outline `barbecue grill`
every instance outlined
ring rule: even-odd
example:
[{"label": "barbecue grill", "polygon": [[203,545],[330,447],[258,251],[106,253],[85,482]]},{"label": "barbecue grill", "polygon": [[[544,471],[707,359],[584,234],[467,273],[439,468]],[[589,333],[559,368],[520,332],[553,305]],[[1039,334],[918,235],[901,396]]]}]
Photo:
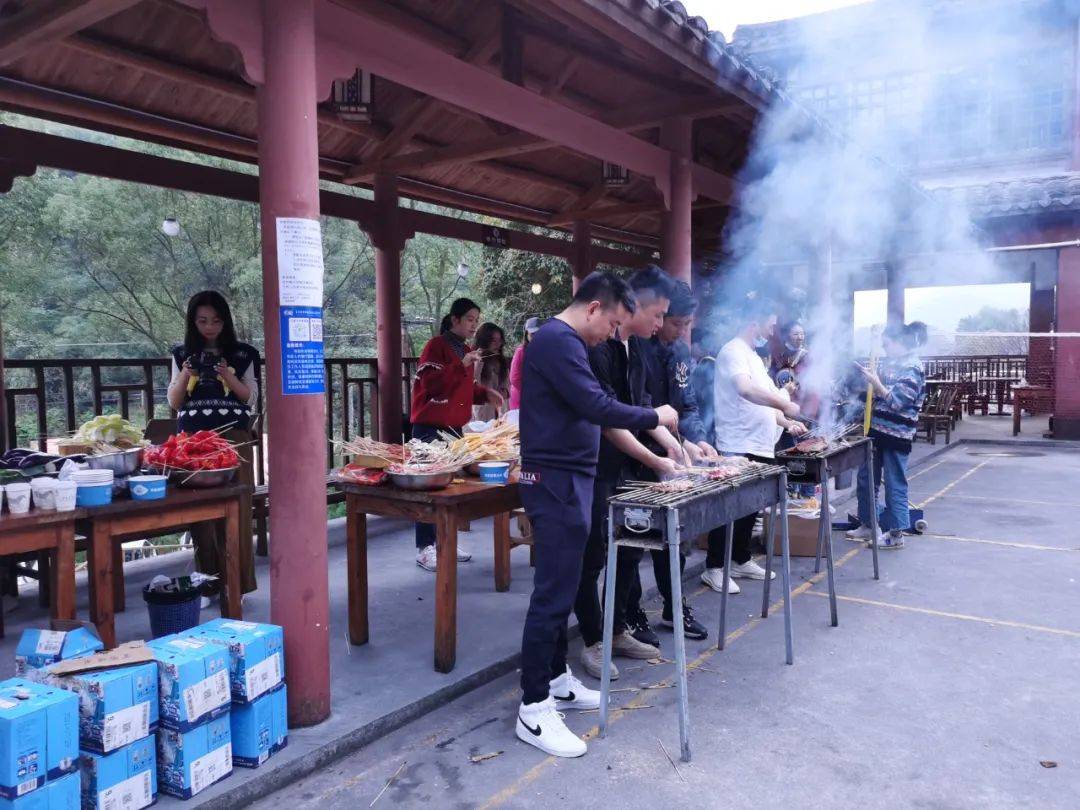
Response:
[{"label": "barbecue grill", "polygon": [[[829,434],[817,434],[826,443],[819,449],[801,452],[798,446],[777,453],[776,460],[786,466],[791,481],[798,483],[812,483],[821,485],[821,515],[814,571],[819,573],[824,550],[827,565],[832,627],[838,625],[834,569],[831,514],[829,504],[829,481],[836,476],[852,470],[857,470],[865,464],[873,471],[873,446],[869,439],[855,432],[859,426],[845,426]],[[879,579],[877,505],[872,476],[869,481],[871,510],[871,543],[874,580]],[[766,599],[769,581],[766,580]]]},{"label": "barbecue grill", "polygon": [[[682,618],[682,585],[678,550],[683,536],[691,538],[728,523],[728,556],[731,552],[731,524],[737,519],[771,507],[768,565],[771,569],[773,532],[779,521],[781,528],[785,631],[787,662],[793,663],[793,648],[790,597],[790,563],[787,526],[787,471],[785,467],[750,462],[731,475],[716,480],[704,475],[689,475],[675,480],[676,491],[663,491],[655,483],[634,482],[609,500],[607,567],[605,577],[605,598],[600,719],[600,735],[606,737],[612,649],[616,558],[617,546],[632,546],[652,550],[668,548],[671,572],[675,653],[679,693],[679,721],[682,761],[690,762],[686,657]],[[722,649],[726,588],[722,597],[720,645]]]}]

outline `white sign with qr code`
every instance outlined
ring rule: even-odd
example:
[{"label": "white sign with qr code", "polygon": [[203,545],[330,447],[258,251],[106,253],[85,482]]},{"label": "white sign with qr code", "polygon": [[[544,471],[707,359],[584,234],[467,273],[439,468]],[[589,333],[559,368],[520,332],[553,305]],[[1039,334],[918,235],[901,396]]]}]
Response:
[{"label": "white sign with qr code", "polygon": [[58,655],[61,651],[66,633],[62,631],[54,631],[42,630],[40,634],[35,648],[36,654],[52,656]]},{"label": "white sign with qr code", "polygon": [[282,676],[280,653],[275,653],[263,661],[247,670],[245,674],[245,694],[248,700],[253,700],[281,682]]},{"label": "white sign with qr code", "polygon": [[231,744],[227,744],[193,761],[191,767],[191,791],[193,796],[231,772],[232,768],[232,761]]},{"label": "white sign with qr code", "polygon": [[211,711],[229,702],[231,698],[227,671],[223,669],[184,690],[183,697],[188,721],[194,721]]},{"label": "white sign with qr code", "polygon": [[102,791],[99,795],[97,810],[139,810],[152,804],[154,800],[151,785],[151,772],[147,770]]},{"label": "white sign with qr code", "polygon": [[105,716],[103,727],[103,750],[108,752],[145,737],[149,735],[149,702],[143,702]]}]

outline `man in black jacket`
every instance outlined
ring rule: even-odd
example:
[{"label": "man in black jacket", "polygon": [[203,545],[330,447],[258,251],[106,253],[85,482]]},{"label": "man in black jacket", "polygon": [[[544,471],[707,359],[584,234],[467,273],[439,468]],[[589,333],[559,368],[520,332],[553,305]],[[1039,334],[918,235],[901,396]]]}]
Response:
[{"label": "man in black jacket", "polygon": [[[602,665],[603,616],[598,591],[598,579],[606,561],[608,502],[620,482],[628,478],[638,478],[642,467],[654,472],[654,476],[674,473],[676,465],[673,460],[649,451],[639,440],[647,434],[658,438],[653,441],[675,443],[665,428],[636,432],[604,430],[602,434],[596,478],[593,485],[592,526],[585,552],[575,609],[584,642],[582,662],[587,673],[599,679]],[[629,281],[637,302],[637,311],[621,325],[619,335],[595,346],[589,352],[590,365],[602,388],[622,403],[653,408],[648,388],[651,375],[648,341],[660,327],[669,302],[672,281],[659,268],[650,267],[636,273]],[[631,590],[638,582],[638,567],[642,554],[641,548],[619,547],[617,554],[613,621],[614,631],[613,656],[648,660],[659,656],[659,649],[634,637],[630,630],[631,622],[626,610]],[[618,677],[618,669],[612,667],[612,678]]]}]

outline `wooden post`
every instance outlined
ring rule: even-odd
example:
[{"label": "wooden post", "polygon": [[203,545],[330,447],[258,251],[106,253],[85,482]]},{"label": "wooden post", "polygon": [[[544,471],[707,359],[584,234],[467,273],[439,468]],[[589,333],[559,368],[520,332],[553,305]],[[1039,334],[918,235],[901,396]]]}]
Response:
[{"label": "wooden post", "polygon": [[283,362],[277,233],[280,220],[318,220],[320,216],[314,0],[263,0],[262,39],[264,82],[258,89],[259,150],[267,419],[273,430],[269,453],[269,477],[273,501],[270,517],[270,573],[271,621],[284,627],[286,668],[289,674],[288,717],[290,727],[319,723],[330,714],[329,609],[326,528],[326,466],[325,395],[321,393],[284,393]]},{"label": "wooden post", "polygon": [[576,220],[573,224],[573,249],[571,263],[572,277],[572,291],[576,294],[580,282],[592,272],[594,265],[592,254],[591,235],[591,226],[587,220]]},{"label": "wooden post", "polygon": [[375,216],[369,235],[376,250],[376,278],[375,283],[377,359],[377,390],[379,409],[377,439],[386,442],[399,442],[402,434],[402,395],[401,372],[402,367],[400,255],[406,240],[403,230],[398,202],[396,178],[386,175],[377,175],[374,184]]},{"label": "wooden post", "polygon": [[692,230],[691,215],[694,196],[692,174],[692,118],[680,117],[664,121],[660,131],[660,145],[671,152],[671,191],[668,211],[664,213],[661,253],[661,262],[666,272],[673,277],[690,285],[691,281]]}]

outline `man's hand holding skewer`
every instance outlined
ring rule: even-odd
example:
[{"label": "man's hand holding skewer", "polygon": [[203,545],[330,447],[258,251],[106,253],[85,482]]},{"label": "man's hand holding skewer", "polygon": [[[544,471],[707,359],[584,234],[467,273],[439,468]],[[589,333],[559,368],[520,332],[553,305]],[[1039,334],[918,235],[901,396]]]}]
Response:
[{"label": "man's hand holding skewer", "polygon": [[658,425],[673,431],[677,430],[679,418],[678,413],[674,408],[669,405],[662,405],[654,409],[658,417]]}]

